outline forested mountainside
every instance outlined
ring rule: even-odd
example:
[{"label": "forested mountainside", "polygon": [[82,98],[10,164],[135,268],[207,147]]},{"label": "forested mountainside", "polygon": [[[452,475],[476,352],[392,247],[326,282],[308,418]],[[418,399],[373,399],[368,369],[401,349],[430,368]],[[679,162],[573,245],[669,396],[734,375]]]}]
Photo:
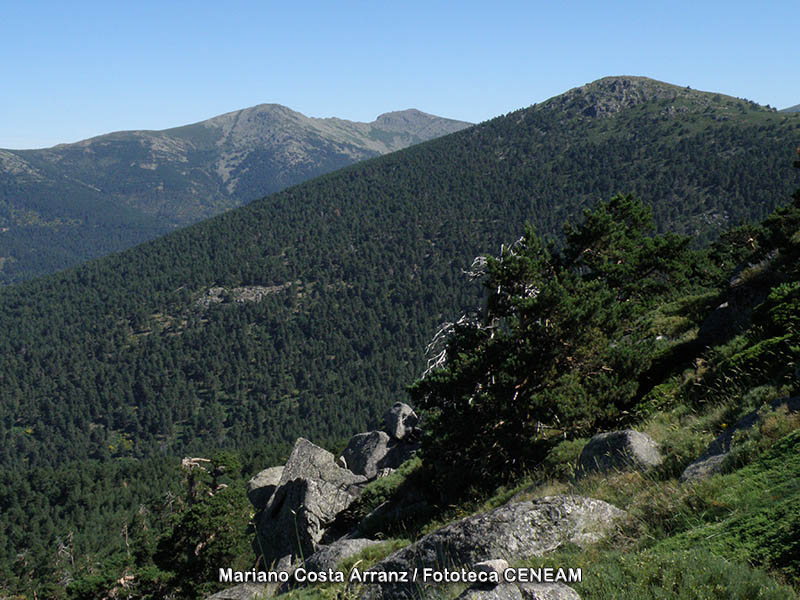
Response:
[{"label": "forested mountainside", "polygon": [[162,131],[122,131],[41,150],[0,150],[0,285],[63,269],[94,257],[117,251],[287,187],[361,160],[383,154],[469,127],[469,123],[438,117],[413,109],[383,114],[369,124],[334,118],[310,118],[281,105],[265,104],[221,115],[202,122]]},{"label": "forested mountainside", "polygon": [[[376,421],[378,412],[397,397],[425,366],[424,349],[441,322],[477,308],[479,293],[462,275],[477,254],[495,253],[500,244],[513,242],[528,221],[542,234],[558,238],[565,219],[575,219],[582,209],[621,190],[633,192],[651,205],[658,228],[710,239],[720,228],[744,219],[759,220],[787,197],[793,186],[785,157],[800,133],[800,115],[776,113],[747,101],[677,87],[642,78],[608,78],[456,134],[343,169],[139,247],[66,272],[0,290],[0,401],[0,454],[5,482],[2,564],[11,565],[19,555],[45,571],[54,564],[53,541],[75,530],[75,547],[89,556],[111,542],[88,534],[89,514],[115,524],[116,515],[90,480],[78,490],[60,484],[92,465],[115,465],[224,448],[265,456],[302,435],[330,445]],[[31,523],[35,536],[10,526],[19,518]],[[48,502],[73,507],[56,512],[44,509]],[[133,496],[113,506],[137,506]]]},{"label": "forested mountainside", "polygon": [[[422,427],[412,408],[398,401],[383,417],[383,430],[353,435],[339,458],[305,439],[298,439],[286,464],[261,471],[247,485],[247,505],[240,467],[232,454],[182,460],[183,486],[168,497],[149,500],[118,527],[120,543],[75,567],[75,541],[70,537],[58,544],[63,558],[54,573],[67,580],[68,598],[202,598],[224,586],[231,588],[209,598],[366,599],[521,597],[514,582],[462,592],[467,585],[452,579],[437,589],[419,580],[413,585],[361,585],[348,577],[352,569],[411,573],[415,569],[479,571],[475,561],[490,559],[520,568],[583,569],[583,578],[566,580],[586,600],[636,600],[675,597],[688,600],[743,598],[795,599],[800,577],[800,557],[796,551],[800,492],[800,372],[796,369],[800,351],[800,189],[792,202],[761,223],[730,230],[708,248],[691,249],[690,239],[670,233],[653,236],[649,208],[631,196],[615,195],[568,227],[563,248],[554,248],[529,228],[517,242],[476,264],[471,275],[480,279],[488,297],[483,309],[445,329],[436,350],[437,360],[408,391],[422,412]],[[344,575],[341,583],[269,585],[222,583],[220,567],[245,572],[268,569],[288,575],[293,568]],[[575,590],[546,583],[534,589],[576,599]],[[63,596],[50,577],[39,590]],[[421,454],[405,462],[421,443]]]}]

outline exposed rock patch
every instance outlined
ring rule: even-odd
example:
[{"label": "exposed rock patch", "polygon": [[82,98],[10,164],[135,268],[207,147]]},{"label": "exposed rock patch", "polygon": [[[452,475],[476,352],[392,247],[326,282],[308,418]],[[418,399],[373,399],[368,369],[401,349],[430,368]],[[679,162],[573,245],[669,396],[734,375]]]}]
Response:
[{"label": "exposed rock patch", "polygon": [[401,440],[414,434],[418,419],[417,415],[409,405],[401,402],[396,402],[384,415],[384,421],[385,431],[394,439]]},{"label": "exposed rock patch", "polygon": [[284,469],[282,466],[267,468],[260,472],[248,481],[247,493],[247,497],[256,509],[260,510],[264,508],[277,487],[279,483]]},{"label": "exposed rock patch", "polygon": [[320,547],[315,553],[306,560],[304,566],[309,571],[325,571],[329,569],[335,569],[345,559],[360,553],[366,548],[375,545],[380,544],[382,542],[361,538],[354,539],[341,539],[329,545]]},{"label": "exposed rock patch", "polygon": [[456,600],[580,600],[579,596],[572,588],[560,583],[503,583],[493,587],[471,587],[464,591]]},{"label": "exposed rock patch", "polygon": [[646,434],[632,430],[623,430],[598,434],[591,438],[582,451],[578,463],[578,475],[584,475],[594,472],[606,472],[632,469],[645,471],[662,464],[663,460],[656,442]]},{"label": "exposed rock patch", "polygon": [[195,305],[201,308],[207,308],[214,304],[226,302],[238,303],[253,302],[258,302],[267,296],[278,293],[292,286],[291,281],[283,284],[275,286],[251,286],[237,287],[229,289],[222,287],[215,287],[209,288],[206,294],[197,299]]},{"label": "exposed rock patch", "polygon": [[386,432],[380,431],[373,431],[366,433],[358,434],[351,439],[343,452],[342,457],[347,468],[351,471],[371,479],[388,470],[390,471],[397,468],[404,462],[410,458],[419,447],[418,443],[407,443],[390,438]]},{"label": "exposed rock patch", "polygon": [[270,597],[274,594],[277,584],[265,584],[243,583],[221,591],[207,597],[207,600],[255,600]]},{"label": "exposed rock patch", "polygon": [[[685,468],[680,478],[681,482],[691,482],[707,478],[723,470],[736,435],[757,425],[762,419],[761,411],[752,411],[743,417],[732,426],[720,435],[712,442],[701,456]],[[789,413],[800,412],[800,396],[775,400],[768,405],[773,411],[784,406]]]},{"label": "exposed rock patch", "polygon": [[[425,536],[415,543],[392,554],[373,567],[370,571],[403,572],[412,573],[415,568],[456,568],[480,561],[502,557],[515,561],[551,552],[566,542],[582,546],[596,542],[611,531],[626,513],[603,501],[575,496],[553,496],[536,500],[505,505],[487,513],[462,519]],[[400,583],[368,585],[362,598],[377,599],[396,599],[414,597],[418,590],[419,582],[413,585]]]},{"label": "exposed rock patch", "polygon": [[262,550],[267,564],[287,556],[298,558],[313,554],[326,529],[336,516],[358,497],[366,477],[355,474],[336,465],[332,454],[303,438],[299,438],[284,468],[277,487],[262,513],[257,525],[257,532]]}]

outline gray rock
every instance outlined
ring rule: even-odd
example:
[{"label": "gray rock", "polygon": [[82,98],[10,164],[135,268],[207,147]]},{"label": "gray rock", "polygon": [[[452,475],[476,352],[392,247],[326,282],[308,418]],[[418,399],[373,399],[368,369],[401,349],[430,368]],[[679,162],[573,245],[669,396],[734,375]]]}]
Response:
[{"label": "gray rock", "polygon": [[410,406],[401,402],[397,402],[383,415],[385,430],[393,439],[401,440],[413,433],[418,422],[418,418],[416,414]]},{"label": "gray rock", "polygon": [[366,479],[336,465],[332,454],[303,438],[299,438],[285,466],[278,486],[258,520],[257,527],[258,542],[267,564],[286,556],[302,559],[313,554],[325,530],[338,514],[357,498]]},{"label": "gray rock", "polygon": [[594,435],[582,450],[578,463],[578,472],[579,476],[595,472],[604,472],[633,469],[645,471],[662,464],[663,460],[656,442],[646,434],[632,430],[623,430]]},{"label": "gray rock", "polygon": [[708,478],[715,474],[719,473],[723,471],[728,452],[719,454],[696,460],[685,468],[680,478],[681,482],[686,482],[697,481]]},{"label": "gray rock", "polygon": [[580,596],[570,587],[561,583],[519,583],[518,586],[525,600],[580,600]]},{"label": "gray rock", "polygon": [[[758,424],[762,418],[761,411],[752,411],[743,417],[716,438],[696,460],[686,467],[679,479],[683,482],[691,482],[707,478],[722,471],[726,459],[729,454],[736,435]],[[800,397],[776,399],[767,406],[773,411],[784,406],[789,413],[800,412]]]},{"label": "gray rock", "polygon": [[483,587],[475,586],[467,589],[459,596],[457,600],[580,600],[579,596],[572,588],[560,583],[505,583],[492,587]]},{"label": "gray rock", "polygon": [[350,439],[342,455],[348,469],[357,474],[372,478],[377,475],[378,463],[385,457],[389,450],[388,445],[390,441],[389,435],[382,431],[372,431],[370,432],[357,434]]},{"label": "gray rock", "polygon": [[503,581],[503,572],[510,567],[507,561],[503,559],[493,559],[478,562],[472,565],[472,571],[479,573],[484,572],[488,574],[495,573],[497,576],[499,581]]},{"label": "gray rock", "polygon": [[521,590],[517,585],[510,583],[503,583],[493,586],[477,586],[469,587],[457,597],[457,600],[523,600],[523,596]]},{"label": "gray rock", "polygon": [[264,598],[268,598],[274,595],[276,584],[265,584],[243,583],[208,596],[206,600],[256,600]]},{"label": "gray rock", "polygon": [[262,471],[248,481],[247,492],[247,497],[256,509],[260,510],[264,508],[272,495],[278,484],[282,475],[283,470],[282,466],[268,468]]},{"label": "gray rock", "polygon": [[[551,552],[567,542],[582,546],[596,542],[609,532],[627,513],[603,501],[575,496],[562,495],[506,505],[484,514],[472,516],[452,523],[422,538],[415,543],[388,556],[373,567],[370,571],[405,572],[412,573],[415,568],[456,568],[499,557],[517,561]],[[420,581],[412,585],[394,584],[366,586],[362,598],[390,600],[419,596]]]},{"label": "gray rock", "polygon": [[386,474],[386,469],[395,469],[411,457],[419,447],[419,443],[410,442],[391,439],[388,434],[382,431],[372,431],[372,432],[357,434],[351,438],[341,457],[351,472],[362,475],[370,479],[377,477],[381,473]]},{"label": "gray rock", "polygon": [[329,569],[334,569],[344,560],[361,552],[366,548],[381,543],[378,541],[361,538],[353,539],[341,539],[329,545],[320,547],[314,554],[305,561],[305,568],[309,571],[326,571]]}]

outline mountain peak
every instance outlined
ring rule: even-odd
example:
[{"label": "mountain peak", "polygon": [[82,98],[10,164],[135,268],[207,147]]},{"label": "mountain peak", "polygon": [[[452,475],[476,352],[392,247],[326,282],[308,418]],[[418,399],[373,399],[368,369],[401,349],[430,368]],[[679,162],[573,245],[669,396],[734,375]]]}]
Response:
[{"label": "mountain peak", "polygon": [[588,117],[607,117],[641,104],[665,102],[674,105],[680,104],[679,111],[684,112],[688,110],[694,112],[704,110],[710,106],[724,102],[747,102],[755,107],[754,103],[721,94],[693,90],[690,86],[683,87],[641,76],[608,76],[572,89],[545,102],[544,106],[551,109],[562,110],[566,112],[575,112]]},{"label": "mountain peak", "polygon": [[551,108],[577,109],[586,116],[595,117],[607,116],[646,102],[668,99],[673,100],[690,90],[641,76],[608,76],[575,88],[546,102]]}]

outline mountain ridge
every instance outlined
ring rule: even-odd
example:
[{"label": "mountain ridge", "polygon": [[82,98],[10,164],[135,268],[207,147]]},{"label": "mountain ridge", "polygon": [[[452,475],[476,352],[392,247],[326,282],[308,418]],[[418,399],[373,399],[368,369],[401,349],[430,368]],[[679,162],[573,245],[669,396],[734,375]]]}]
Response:
[{"label": "mountain ridge", "polygon": [[[279,104],[261,104],[186,125],[160,130],[118,131],[44,149],[0,150],[0,225],[7,233],[0,240],[0,254],[8,263],[0,272],[0,283],[8,283],[33,275],[41,274],[138,243],[354,162],[382,155],[472,125],[464,122],[437,117],[414,109],[384,113],[369,124],[334,118],[312,118]],[[48,241],[54,216],[66,216],[69,225],[61,225],[59,234],[71,257],[60,261]],[[98,231],[84,207],[91,204],[91,215],[102,215],[105,229]],[[17,215],[34,212],[36,217],[21,220]]]}]

